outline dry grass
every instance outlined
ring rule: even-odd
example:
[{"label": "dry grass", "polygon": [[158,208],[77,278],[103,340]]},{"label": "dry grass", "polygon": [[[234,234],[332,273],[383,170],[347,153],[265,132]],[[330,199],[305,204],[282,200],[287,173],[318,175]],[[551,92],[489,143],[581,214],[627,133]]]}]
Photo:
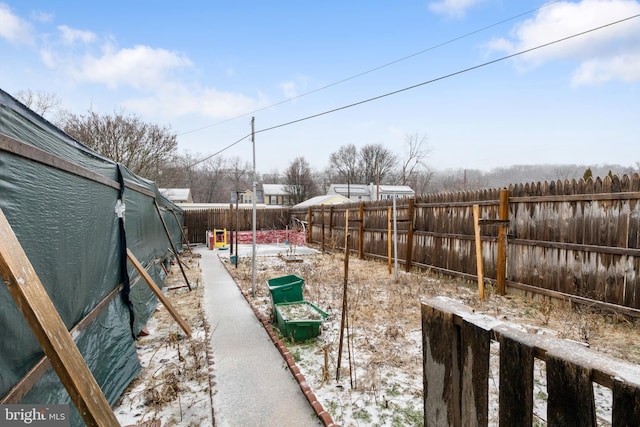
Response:
[{"label": "dry grass", "polygon": [[[188,288],[178,266],[174,264],[166,281],[166,286],[173,289],[165,294],[173,307],[185,320],[192,330],[192,337],[187,337],[167,309],[160,304],[148,324],[151,335],[141,337],[136,344],[143,369],[135,380],[130,384],[116,404],[116,411],[121,410],[125,413],[135,413],[139,424],[143,422],[162,421],[162,426],[183,425],[188,418],[190,425],[206,425],[211,422],[209,398],[209,379],[207,351],[207,332],[208,327],[202,306],[203,292],[201,272],[198,255],[184,254],[181,258],[185,264],[185,271],[191,285],[191,292]],[[198,407],[209,407],[209,415],[205,412],[195,416],[191,414]],[[202,419],[202,424],[196,420]]]},{"label": "dry grass", "polygon": [[[423,271],[399,272],[397,282],[394,274],[390,274],[386,264],[375,261],[363,261],[351,257],[349,261],[348,293],[349,325],[352,331],[354,360],[361,360],[373,369],[379,364],[421,367],[421,360],[407,360],[402,347],[420,345],[414,339],[421,329],[420,302],[436,296],[446,296],[457,299],[473,309],[506,321],[523,324],[532,332],[542,329],[553,331],[560,337],[585,343],[595,349],[636,364],[640,364],[640,343],[638,339],[638,321],[618,314],[604,313],[586,306],[569,307],[543,298],[530,298],[516,295],[500,296],[493,293],[491,287],[485,290],[487,297],[482,301],[478,300],[476,283],[441,276]],[[304,297],[330,314],[333,319],[340,318],[344,279],[344,256],[340,253],[327,253],[304,257],[304,263],[287,263],[275,258],[261,258],[257,259],[256,294],[253,300],[265,314],[270,312],[269,293],[266,283],[270,278],[294,273],[305,280]],[[243,290],[251,292],[251,265],[249,261],[241,261],[237,267],[228,267],[229,271]],[[336,341],[328,339],[330,353],[335,352]]]}]

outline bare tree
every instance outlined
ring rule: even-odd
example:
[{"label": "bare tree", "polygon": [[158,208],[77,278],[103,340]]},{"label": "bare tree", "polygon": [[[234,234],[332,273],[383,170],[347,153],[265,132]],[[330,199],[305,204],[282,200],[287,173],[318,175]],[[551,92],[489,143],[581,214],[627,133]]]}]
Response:
[{"label": "bare tree", "polygon": [[318,188],[313,178],[313,175],[310,167],[307,161],[302,157],[298,157],[293,160],[288,168],[285,172],[285,180],[286,190],[290,196],[290,204],[297,204],[317,195],[318,195]]},{"label": "bare tree", "polygon": [[350,197],[350,185],[354,183],[354,181],[357,177],[358,167],[358,159],[357,148],[352,144],[341,146],[338,151],[331,154],[329,159],[330,163],[330,167],[338,172],[338,176],[342,179],[346,179],[348,187],[348,192],[347,197]]},{"label": "bare tree", "polygon": [[405,140],[405,156],[401,163],[400,178],[401,185],[409,185],[409,183],[412,179],[412,175],[419,171],[425,171],[427,167],[426,168],[425,159],[430,155],[431,151],[427,144],[427,140],[426,136],[415,133],[406,135]]},{"label": "bare tree", "polygon": [[381,144],[370,144],[361,148],[359,155],[359,178],[363,184],[376,183],[383,183],[387,178],[392,176],[397,165],[397,159],[395,154]]},{"label": "bare tree", "polygon": [[151,179],[157,178],[159,172],[173,157],[176,152],[177,146],[176,135],[170,132],[169,128],[143,122],[137,116],[118,113],[101,115],[95,112],[91,111],[84,115],[68,114],[64,119],[62,125],[63,130],[76,139],[89,147],[119,163],[123,164],[133,172],[141,176]]},{"label": "bare tree", "polygon": [[60,107],[61,103],[56,94],[42,91],[22,90],[16,94],[16,98],[29,108],[41,116],[46,117],[48,113],[51,113]]}]

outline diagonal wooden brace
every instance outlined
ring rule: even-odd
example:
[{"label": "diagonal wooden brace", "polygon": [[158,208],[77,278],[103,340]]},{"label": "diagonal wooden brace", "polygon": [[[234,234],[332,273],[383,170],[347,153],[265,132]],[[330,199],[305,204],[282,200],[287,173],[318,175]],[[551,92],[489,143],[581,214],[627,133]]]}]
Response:
[{"label": "diagonal wooden brace", "polygon": [[57,311],[24,251],[4,214],[0,208],[0,275],[7,285],[8,289],[54,369],[86,424],[90,426],[113,426],[119,424],[110,406]]}]

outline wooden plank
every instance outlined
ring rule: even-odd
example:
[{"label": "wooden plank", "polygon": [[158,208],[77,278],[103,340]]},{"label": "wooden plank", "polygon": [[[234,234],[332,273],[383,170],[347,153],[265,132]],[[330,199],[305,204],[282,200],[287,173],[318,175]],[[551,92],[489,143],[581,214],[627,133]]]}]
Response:
[{"label": "wooden plank", "polygon": [[[9,392],[0,400],[0,404],[18,404],[22,398],[44,374],[51,365],[48,358],[44,355],[17,384],[13,386]],[[92,309],[90,313],[83,318],[71,329],[70,333],[74,336],[87,328],[89,325],[98,315],[120,292],[122,288],[122,284],[120,284],[109,293],[101,302]]]},{"label": "wooden plank", "polygon": [[497,266],[496,279],[496,291],[498,295],[505,295],[506,291],[506,276],[507,254],[507,234],[509,223],[509,192],[505,189],[500,189],[500,202],[498,216],[501,223],[498,228]]},{"label": "wooden plank", "polygon": [[405,271],[410,272],[412,267],[413,257],[413,235],[415,227],[414,223],[415,221],[415,199],[411,198],[409,201],[408,212],[409,226],[407,232],[406,256]]},{"label": "wooden plank", "polygon": [[484,299],[484,279],[483,272],[482,243],[481,239],[479,223],[478,222],[480,214],[479,207],[478,205],[473,205],[473,214],[475,237],[476,261],[478,289],[479,299],[482,300]]},{"label": "wooden plank", "polygon": [[191,291],[192,289],[188,279],[185,270],[184,272],[183,264],[180,262],[178,252],[172,240],[171,235],[162,215],[162,213],[158,204],[157,201],[154,200],[155,207],[162,225],[171,248],[174,254],[178,260],[178,265],[181,271],[186,284]]},{"label": "wooden plank", "polygon": [[29,144],[17,140],[6,135],[0,134],[0,151],[6,151],[29,160],[84,178],[116,189],[120,189],[120,184],[115,180],[106,177],[88,169]]},{"label": "wooden plank", "polygon": [[364,258],[364,229],[365,231],[364,224],[364,202],[360,202],[359,209],[359,216],[357,221],[359,222],[358,250],[358,259],[363,260]]},{"label": "wooden plank", "polygon": [[534,349],[530,344],[520,341],[515,337],[504,330],[499,338],[500,346],[499,402],[499,425],[518,425],[529,426],[533,425],[533,379]]},{"label": "wooden plank", "polygon": [[388,206],[387,211],[387,253],[388,269],[388,273],[391,274],[392,272],[392,260],[393,256],[392,251],[392,208]]},{"label": "wooden plank", "polygon": [[463,426],[474,426],[483,427],[488,425],[489,395],[488,383],[489,379],[489,363],[491,335],[489,330],[464,320],[461,328],[462,344],[462,367],[461,386],[462,396],[461,421]]},{"label": "wooden plank", "polygon": [[147,283],[149,287],[167,309],[172,317],[176,320],[187,336],[191,337],[191,330],[189,326],[186,322],[174,308],[157,285],[153,279],[135,256],[130,249],[127,249],[127,257]]},{"label": "wooden plank", "polygon": [[612,427],[631,427],[640,425],[640,386],[636,386],[622,382],[618,379],[614,379],[613,396],[612,421]]},{"label": "wooden plank", "polygon": [[458,346],[459,339],[459,332],[453,321],[453,314],[441,311],[423,303],[421,307],[422,319],[423,362],[424,402],[424,425],[438,427],[460,426],[460,378]]},{"label": "wooden plank", "polygon": [[556,426],[569,427],[583,427],[596,426],[596,416],[591,369],[580,366],[564,359],[559,355],[547,353],[547,391],[548,395],[547,410],[547,426],[552,427]]},{"label": "wooden plank", "polygon": [[57,311],[1,209],[0,210],[0,245],[0,273],[11,294],[57,374],[87,426],[113,426],[119,424],[110,406]]}]

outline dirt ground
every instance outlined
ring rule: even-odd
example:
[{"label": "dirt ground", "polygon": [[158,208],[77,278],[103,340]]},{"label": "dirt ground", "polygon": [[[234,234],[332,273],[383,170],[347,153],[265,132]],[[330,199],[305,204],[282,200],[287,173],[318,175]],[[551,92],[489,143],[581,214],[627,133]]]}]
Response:
[{"label": "dirt ground", "polygon": [[[502,320],[523,325],[532,333],[545,333],[584,343],[593,349],[640,365],[639,321],[612,313],[603,313],[587,306],[565,307],[542,298],[534,299],[517,295],[498,296],[487,287],[485,301],[478,300],[476,284],[423,271],[403,272],[389,273],[386,263],[349,258],[347,287],[348,301],[347,329],[338,371],[339,335],[345,277],[345,263],[342,253],[325,253],[298,257],[289,263],[285,257],[259,257],[256,261],[256,293],[250,300],[265,315],[272,316],[272,305],[266,280],[293,273],[304,279],[304,298],[329,314],[318,337],[303,343],[286,342],[311,388],[335,422],[343,426],[422,425],[422,359],[420,302],[436,296],[447,296],[483,313]],[[130,421],[161,419],[163,425],[210,425],[211,419],[190,414],[187,405],[197,414],[208,410],[205,402],[211,386],[215,387],[208,375],[206,340],[207,327],[201,304],[202,292],[199,259],[184,256],[194,292],[182,287],[168,292],[168,297],[194,330],[193,338],[187,339],[163,308],[153,316],[150,336],[140,340],[139,352],[144,371],[122,398],[119,407],[135,409],[146,418],[135,418]],[[241,288],[251,294],[252,288],[251,259],[240,259],[236,266],[225,259],[226,267]],[[175,264],[167,281],[168,287],[183,286],[184,280]],[[160,348],[174,352],[159,358]],[[156,347],[154,352],[140,348]],[[544,416],[540,415],[540,425],[544,425]]]}]

